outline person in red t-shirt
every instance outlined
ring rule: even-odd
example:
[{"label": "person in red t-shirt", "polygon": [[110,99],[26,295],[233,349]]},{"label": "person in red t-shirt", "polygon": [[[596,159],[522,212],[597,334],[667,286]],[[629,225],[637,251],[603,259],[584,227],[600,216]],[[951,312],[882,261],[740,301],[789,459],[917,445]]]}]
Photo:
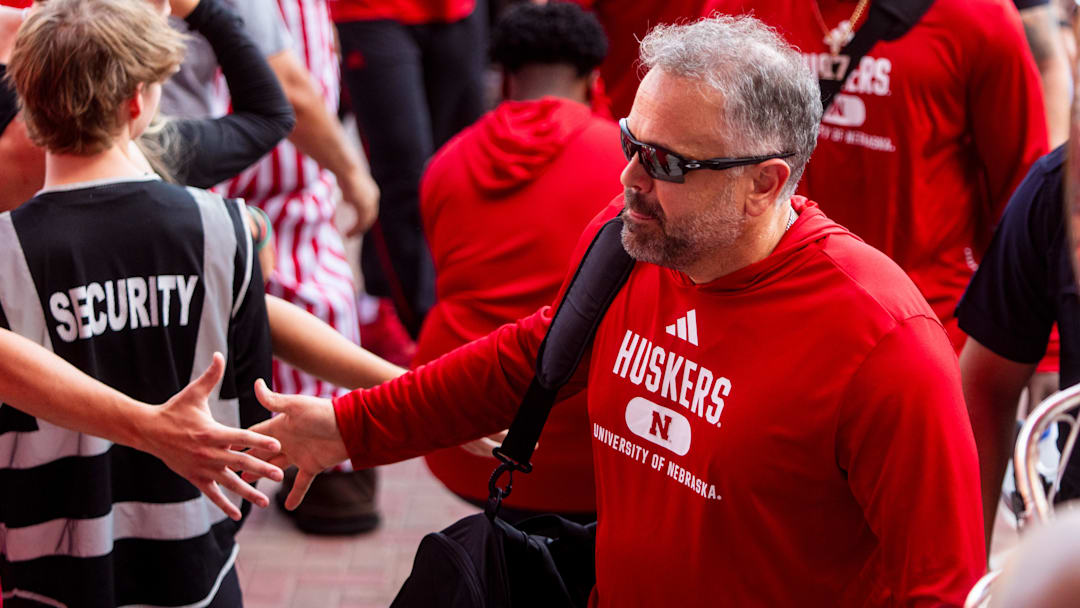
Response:
[{"label": "person in red t-shirt", "polygon": [[[937,0],[901,38],[878,41],[863,57],[824,116],[813,164],[808,168],[799,192],[821,203],[830,217],[894,259],[910,276],[945,325],[958,352],[967,337],[957,327],[954,310],[979,261],[1007,201],[1034,161],[1049,151],[1047,129],[1038,70],[1030,53],[1017,10],[1009,0]],[[779,31],[793,45],[822,80],[838,79],[849,60],[843,53],[834,54],[823,39],[827,30],[847,20],[856,32],[873,10],[883,10],[881,0],[721,0],[719,9],[731,14],[749,13]]]},{"label": "person in red t-shirt", "polygon": [[367,294],[392,300],[402,323],[414,340],[434,298],[434,272],[419,221],[418,188],[424,165],[436,150],[463,128],[478,119],[484,110],[482,94],[485,40],[485,15],[476,9],[476,0],[330,0],[328,5],[339,34],[342,78],[370,158],[371,172],[382,192],[377,223],[365,237],[360,261]]},{"label": "person in red t-shirt", "polygon": [[[617,124],[595,116],[589,109],[589,91],[606,49],[604,33],[596,19],[572,4],[537,5],[524,3],[509,9],[492,31],[492,60],[502,68],[508,100],[450,141],[433,157],[421,184],[421,216],[435,263],[437,300],[421,330],[415,364],[424,363],[536,310],[554,299],[581,231],[618,191],[618,176],[625,162],[619,146]],[[529,512],[555,511],[579,520],[595,520],[595,490],[592,478],[591,444],[583,394],[551,412],[534,461],[534,472],[517,484],[500,512],[505,518],[514,509],[513,519],[527,516]],[[487,499],[487,482],[495,465],[490,446],[481,439],[470,451],[454,447],[427,456],[428,467],[450,490],[479,505]]]},{"label": "person in red t-shirt", "polygon": [[[604,220],[620,215],[624,223],[622,245],[637,262],[601,321],[586,360],[563,394],[586,391],[597,489],[596,579],[590,606],[849,606],[959,606],[985,566],[977,455],[960,388],[959,367],[941,322],[898,265],[826,217],[814,202],[792,194],[815,146],[822,109],[817,81],[797,51],[753,17],[716,17],[681,26],[656,27],[641,43],[642,62],[648,69],[620,135],[628,162],[620,176],[625,192],[597,217],[578,243],[579,259]],[[297,462],[302,470],[286,506],[295,507],[313,475],[347,454],[358,467],[402,459],[506,428],[532,376],[537,350],[551,320],[547,307],[395,380],[330,401],[278,395],[258,386],[264,405],[283,414],[253,428],[280,438],[283,456],[262,455],[274,463]]]}]

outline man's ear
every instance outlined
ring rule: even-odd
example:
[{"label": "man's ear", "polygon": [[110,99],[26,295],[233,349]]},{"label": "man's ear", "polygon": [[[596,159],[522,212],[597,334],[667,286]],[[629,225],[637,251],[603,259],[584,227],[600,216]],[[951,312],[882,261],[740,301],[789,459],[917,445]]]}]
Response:
[{"label": "man's ear", "polygon": [[129,112],[129,120],[135,120],[143,113],[144,109],[143,95],[144,89],[144,83],[137,83],[133,96],[128,102]]},{"label": "man's ear", "polygon": [[751,172],[752,179],[747,197],[747,211],[750,215],[757,216],[763,214],[774,205],[781,191],[786,184],[792,173],[790,166],[783,159],[770,159],[752,167]]}]

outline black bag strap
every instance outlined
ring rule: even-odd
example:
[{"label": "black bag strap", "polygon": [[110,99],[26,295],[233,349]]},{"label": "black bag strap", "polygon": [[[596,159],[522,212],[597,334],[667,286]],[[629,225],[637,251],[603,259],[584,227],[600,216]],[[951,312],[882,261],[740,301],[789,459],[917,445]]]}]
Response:
[{"label": "black bag strap", "polygon": [[843,75],[839,80],[819,79],[823,111],[827,111],[834,98],[853,71],[857,68],[862,59],[879,40],[894,40],[903,35],[915,25],[932,4],[934,0],[872,0],[866,22],[858,29],[850,42],[842,48],[839,55],[848,57],[849,62]]},{"label": "black bag strap", "polygon": [[[622,220],[620,215],[605,223],[594,238],[575,272],[538,351],[536,363],[536,371],[502,445],[494,449],[493,453],[503,464],[496,469],[489,484],[489,515],[493,516],[502,498],[510,493],[513,470],[529,473],[532,468],[530,459],[558,392],[572,377],[590,345],[597,328],[609,306],[626,281],[635,262],[625,251],[621,242]],[[501,474],[510,471],[510,481],[504,490],[497,487],[497,481]]]}]

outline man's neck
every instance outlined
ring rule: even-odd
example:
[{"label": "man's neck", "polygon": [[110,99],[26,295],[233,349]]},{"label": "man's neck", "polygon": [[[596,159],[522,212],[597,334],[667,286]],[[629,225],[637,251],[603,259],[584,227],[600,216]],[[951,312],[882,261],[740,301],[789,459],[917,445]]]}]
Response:
[{"label": "man's neck", "polygon": [[147,173],[123,151],[127,145],[126,141],[122,149],[119,143],[101,152],[89,155],[78,155],[46,153],[46,167],[44,188],[48,188],[99,180],[143,177]]},{"label": "man's neck", "polygon": [[790,201],[777,206],[776,211],[763,220],[758,226],[748,225],[734,245],[721,252],[705,256],[703,260],[692,268],[682,270],[695,284],[707,283],[728,275],[767,258],[776,248],[787,230],[793,212]]},{"label": "man's neck", "polygon": [[564,98],[588,105],[588,78],[579,76],[573,66],[557,65],[529,65],[521,68],[515,73],[506,73],[504,77],[508,79],[507,95],[508,99],[517,101],[534,100],[547,96]]}]

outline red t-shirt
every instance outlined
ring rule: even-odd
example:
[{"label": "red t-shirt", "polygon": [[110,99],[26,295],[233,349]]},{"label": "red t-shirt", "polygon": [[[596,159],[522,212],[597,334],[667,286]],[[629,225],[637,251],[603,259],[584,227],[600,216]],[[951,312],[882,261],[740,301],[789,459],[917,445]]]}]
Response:
[{"label": "red t-shirt", "polygon": [[450,23],[458,21],[470,15],[475,7],[475,0],[328,0],[328,5],[333,21],[337,23],[354,21],[393,20],[408,25],[431,23]]},{"label": "red t-shirt", "polygon": [[[977,455],[960,388],[958,364],[941,325],[909,279],[895,264],[825,217],[814,204],[798,198],[793,202],[800,216],[769,257],[709,283],[695,286],[683,273],[639,262],[601,323],[588,360],[570,388],[587,388],[597,488],[596,584],[591,606],[866,606],[959,606],[985,567]],[[392,382],[335,400],[337,423],[356,467],[398,460],[505,428],[531,375],[531,365],[552,313],[548,307]],[[619,199],[591,225],[577,248],[580,255],[602,221],[618,213]]]},{"label": "red t-shirt", "polygon": [[593,10],[604,28],[609,42],[608,54],[600,69],[606,92],[611,101],[611,112],[617,119],[629,115],[640,79],[638,69],[639,50],[638,41],[654,26],[661,23],[683,22],[711,14],[720,4],[722,0],[570,0],[583,7]]},{"label": "red t-shirt", "polygon": [[[954,310],[1009,198],[1034,161],[1049,150],[1040,81],[1015,7],[1006,0],[936,0],[918,24],[896,41],[879,41],[866,55],[823,120],[815,152],[799,190],[819,203],[830,217],[891,257],[907,272],[945,324],[956,349],[966,338],[956,325]],[[808,62],[821,74],[830,75],[841,62],[832,62],[810,0],[722,0],[724,10],[731,12],[753,11],[755,17],[774,27],[803,52]],[[824,22],[831,27],[851,17],[855,1],[819,0]]]},{"label": "red t-shirt", "polygon": [[[420,211],[436,269],[437,302],[427,316],[418,340],[417,364],[424,363],[532,312],[554,300],[579,237],[592,218],[620,191],[619,174],[626,163],[620,148],[618,128],[613,122],[595,117],[588,107],[566,99],[546,98],[536,101],[505,101],[445,145],[432,159],[421,182]],[[555,409],[547,422],[533,461],[534,472],[517,479],[507,506],[544,511],[594,512],[595,506],[590,439],[585,400],[582,394]],[[475,456],[455,447],[430,454],[426,460],[433,473],[453,492],[477,499],[487,499],[487,483],[497,460]]]}]

